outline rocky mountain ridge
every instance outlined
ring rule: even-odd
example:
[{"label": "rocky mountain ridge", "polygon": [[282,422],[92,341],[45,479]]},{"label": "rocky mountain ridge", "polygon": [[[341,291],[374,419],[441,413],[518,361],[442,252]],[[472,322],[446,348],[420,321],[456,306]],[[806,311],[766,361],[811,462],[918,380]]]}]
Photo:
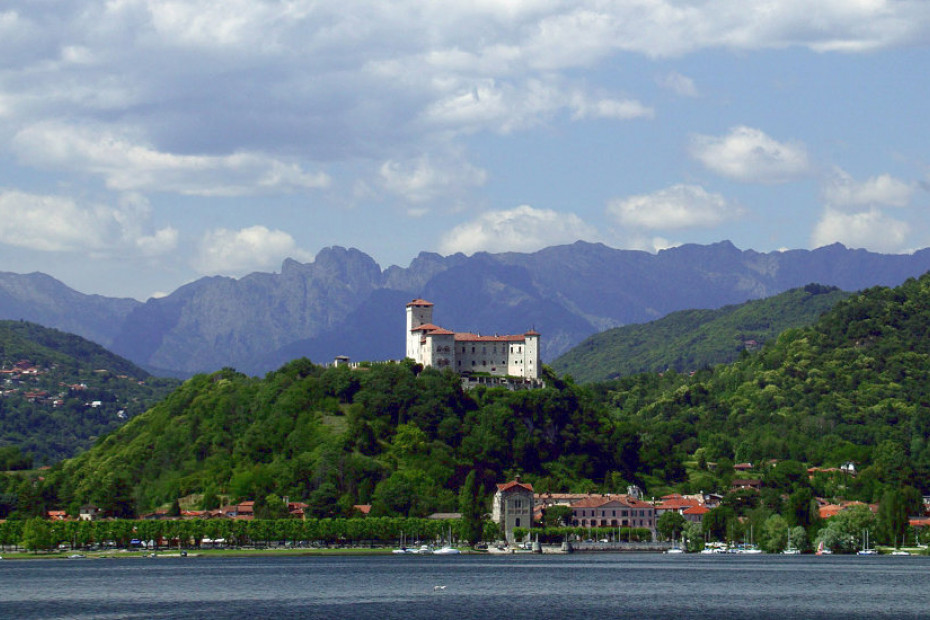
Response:
[{"label": "rocky mountain ridge", "polygon": [[422,253],[407,267],[383,268],[360,250],[332,247],[322,250],[310,264],[286,259],[280,273],[254,273],[242,278],[206,277],[179,288],[165,297],[144,302],[81,294],[42,274],[0,274],[0,318],[21,318],[82,335],[156,373],[185,375],[230,366],[247,373],[260,374],[300,355],[323,363],[342,353],[358,360],[395,359],[403,355],[404,303],[417,296],[436,303],[435,322],[451,329],[487,333],[521,333],[533,327],[543,334],[543,361],[551,360],[594,333],[612,327],[654,320],[676,310],[719,307],[765,297],[813,282],[852,291],[878,285],[892,286],[930,270],[930,248],[907,255],[885,255],[833,245],[818,249],[765,253],[738,249],[728,241],[707,245],[686,245],[653,254],[580,241],[531,253],[477,253],[472,256]]}]

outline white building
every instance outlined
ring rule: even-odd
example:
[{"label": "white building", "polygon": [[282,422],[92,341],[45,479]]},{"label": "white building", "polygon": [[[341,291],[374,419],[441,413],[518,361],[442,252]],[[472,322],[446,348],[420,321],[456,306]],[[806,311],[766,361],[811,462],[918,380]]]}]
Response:
[{"label": "white building", "polygon": [[457,333],[440,327],[432,323],[433,303],[420,299],[415,299],[406,305],[406,356],[423,365],[441,368],[451,368],[459,373],[486,373],[498,376],[522,377],[528,379],[538,379],[540,375],[540,334],[532,330],[521,335],[485,336],[469,333]]},{"label": "white building", "polygon": [[507,541],[511,543],[515,542],[513,534],[514,528],[520,527],[530,529],[532,525],[534,506],[534,493],[532,485],[520,482],[520,477],[518,476],[512,481],[497,485],[497,490],[494,496],[492,506],[492,520],[499,525]]}]

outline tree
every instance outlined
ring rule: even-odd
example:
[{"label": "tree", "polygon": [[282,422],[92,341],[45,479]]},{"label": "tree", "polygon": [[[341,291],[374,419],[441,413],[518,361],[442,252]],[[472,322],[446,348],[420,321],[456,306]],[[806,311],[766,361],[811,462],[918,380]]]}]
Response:
[{"label": "tree", "polygon": [[908,512],[904,494],[899,489],[890,489],[885,492],[879,505],[878,514],[878,531],[880,539],[885,543],[898,548],[906,533],[909,525]]},{"label": "tree", "polygon": [[459,505],[463,526],[463,536],[471,545],[475,545],[481,538],[483,532],[484,506],[481,490],[477,482],[476,470],[472,469],[467,475],[459,495]]},{"label": "tree", "polygon": [[686,520],[679,512],[672,510],[663,513],[658,519],[656,523],[656,528],[659,533],[665,540],[679,538],[685,526]]},{"label": "tree", "polygon": [[181,510],[179,501],[176,497],[172,502],[167,514],[170,517],[179,517],[181,514]]},{"label": "tree", "polygon": [[784,514],[789,525],[807,528],[819,518],[819,512],[816,502],[813,497],[813,493],[809,487],[802,487],[793,492],[789,497],[785,505]]},{"label": "tree", "polygon": [[704,544],[702,528],[702,524],[697,522],[687,522],[683,531],[683,538],[688,552],[697,552],[703,549]]},{"label": "tree", "polygon": [[573,512],[571,506],[559,505],[553,505],[545,508],[543,512],[543,523],[544,527],[564,527],[570,522]]},{"label": "tree", "polygon": [[765,550],[771,553],[777,553],[785,549],[787,542],[789,525],[781,515],[773,514],[765,521],[763,526],[762,539],[762,545]]},{"label": "tree", "polygon": [[732,508],[724,505],[720,505],[712,509],[703,516],[703,531],[715,540],[721,541],[726,540],[730,521],[737,518]]},{"label": "tree", "polygon": [[54,546],[51,529],[49,522],[39,517],[35,517],[24,522],[22,532],[22,536],[21,545],[27,549],[37,552],[40,550],[47,550]]}]

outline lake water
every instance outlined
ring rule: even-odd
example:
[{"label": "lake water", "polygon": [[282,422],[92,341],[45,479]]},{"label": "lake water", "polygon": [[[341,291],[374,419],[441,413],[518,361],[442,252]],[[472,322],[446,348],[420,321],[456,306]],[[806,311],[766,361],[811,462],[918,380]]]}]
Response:
[{"label": "lake water", "polygon": [[365,618],[372,620],[419,618],[499,618],[503,620],[554,618],[667,618],[930,618],[930,557],[611,555],[578,554],[570,556],[327,557],[102,559],[0,561],[0,618]]}]

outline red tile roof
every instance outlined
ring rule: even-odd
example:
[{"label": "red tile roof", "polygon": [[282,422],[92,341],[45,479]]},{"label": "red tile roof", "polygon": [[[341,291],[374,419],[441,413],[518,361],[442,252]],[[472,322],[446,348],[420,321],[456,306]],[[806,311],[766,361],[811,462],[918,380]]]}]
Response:
[{"label": "red tile roof", "polygon": [[498,491],[502,493],[511,492],[521,489],[525,491],[533,492],[533,488],[531,484],[519,482],[515,480],[505,483],[497,484]]},{"label": "red tile roof", "polygon": [[502,336],[498,335],[492,336],[482,336],[477,334],[459,332],[455,334],[455,341],[468,342],[523,342],[526,338],[522,335],[506,335]]},{"label": "red tile roof", "polygon": [[423,299],[417,298],[408,303],[406,307],[426,307],[433,306],[434,304]]},{"label": "red tile roof", "polygon": [[682,514],[689,515],[704,515],[711,510],[705,506],[693,506],[685,510],[684,510]]}]

